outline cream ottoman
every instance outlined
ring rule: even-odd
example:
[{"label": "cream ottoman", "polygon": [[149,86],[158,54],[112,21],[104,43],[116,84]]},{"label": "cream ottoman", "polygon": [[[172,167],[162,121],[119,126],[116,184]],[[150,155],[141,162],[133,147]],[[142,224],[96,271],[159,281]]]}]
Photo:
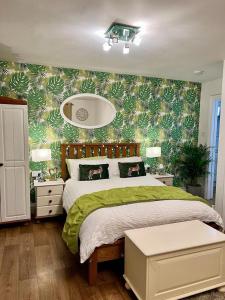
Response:
[{"label": "cream ottoman", "polygon": [[125,272],[124,277],[126,281],[126,286],[131,288],[139,300],[147,300],[180,299],[184,297],[219,287],[224,287],[219,290],[224,291],[225,281],[225,235],[218,231],[199,221],[184,222],[125,231]]}]

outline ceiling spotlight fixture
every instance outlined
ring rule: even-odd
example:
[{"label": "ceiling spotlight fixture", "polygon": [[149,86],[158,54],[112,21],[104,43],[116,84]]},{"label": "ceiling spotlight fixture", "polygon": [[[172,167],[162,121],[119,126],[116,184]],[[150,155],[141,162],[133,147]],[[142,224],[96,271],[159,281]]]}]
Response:
[{"label": "ceiling spotlight fixture", "polygon": [[111,49],[111,44],[110,46],[109,42],[105,42],[103,45],[103,50],[107,52],[108,51]]},{"label": "ceiling spotlight fixture", "polygon": [[141,42],[141,37],[137,35],[137,36],[134,37],[133,42],[136,46],[139,46]]},{"label": "ceiling spotlight fixture", "polygon": [[129,44],[126,44],[125,42],[123,50],[123,54],[129,54],[129,50],[130,50]]},{"label": "ceiling spotlight fixture", "polygon": [[130,30],[126,28],[124,29],[123,30],[123,36],[126,38],[124,39],[128,39],[130,31],[128,31]]},{"label": "ceiling spotlight fixture", "polygon": [[113,44],[118,43],[118,37],[117,36],[113,36],[112,38],[112,42]]},{"label": "ceiling spotlight fixture", "polygon": [[103,50],[105,51],[109,51],[113,45],[117,44],[118,43],[124,43],[123,52],[123,54],[128,54],[130,49],[130,46],[132,43],[138,46],[140,45],[141,41],[141,39],[139,35],[137,36],[140,30],[140,27],[133,26],[117,23],[113,23],[108,29],[105,34],[105,38],[108,40],[103,45]]}]

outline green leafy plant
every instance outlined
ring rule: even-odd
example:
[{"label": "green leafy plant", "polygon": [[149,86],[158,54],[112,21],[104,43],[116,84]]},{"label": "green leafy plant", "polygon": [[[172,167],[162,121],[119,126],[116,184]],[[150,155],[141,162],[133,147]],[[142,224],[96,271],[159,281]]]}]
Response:
[{"label": "green leafy plant", "polygon": [[180,148],[180,156],[175,162],[175,166],[180,178],[181,178],[184,183],[184,184],[194,186],[199,186],[198,181],[199,178],[201,178],[205,177],[208,173],[208,165],[211,161],[210,156],[210,152],[209,148],[205,145],[201,145],[183,144]]}]

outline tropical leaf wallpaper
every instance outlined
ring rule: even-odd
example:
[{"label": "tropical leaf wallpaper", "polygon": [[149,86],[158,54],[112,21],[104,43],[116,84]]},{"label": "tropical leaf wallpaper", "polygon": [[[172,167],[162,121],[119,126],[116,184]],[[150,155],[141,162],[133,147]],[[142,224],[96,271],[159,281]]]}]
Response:
[{"label": "tropical leaf wallpaper", "polygon": [[[51,147],[53,160],[50,165],[60,167],[60,143],[71,142],[109,142],[134,141],[142,143],[141,154],[145,156],[145,148],[151,146],[162,146],[162,157],[157,162],[163,163],[167,172],[173,172],[173,163],[178,154],[178,147],[182,142],[197,143],[200,102],[200,93],[201,85],[197,83],[129,75],[125,75],[64,68],[60,68],[29,64],[0,61],[0,95],[15,98],[20,97],[28,101],[29,121],[29,139],[30,149]],[[117,112],[116,117],[112,123],[102,128],[91,130],[77,128],[65,122],[61,116],[59,108],[63,100],[76,93],[94,93],[105,97],[115,105]],[[30,163],[31,170],[48,169],[47,163]],[[157,161],[153,159],[146,159],[152,167]]]}]

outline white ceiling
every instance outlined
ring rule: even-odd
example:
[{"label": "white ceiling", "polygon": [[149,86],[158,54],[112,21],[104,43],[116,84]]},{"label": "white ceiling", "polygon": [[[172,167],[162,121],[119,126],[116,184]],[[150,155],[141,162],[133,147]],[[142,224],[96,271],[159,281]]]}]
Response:
[{"label": "white ceiling", "polygon": [[[211,80],[222,76],[222,62],[225,58],[225,0],[110,0],[0,0],[0,59],[57,66],[72,67],[93,70],[98,70],[145,75],[168,78],[198,81]],[[143,41],[139,47],[133,45],[129,55],[122,55],[122,45],[117,45],[109,52],[103,52],[102,47],[104,40],[104,32],[114,21],[141,26],[143,37]],[[194,75],[193,70],[204,70],[204,75]]]}]

